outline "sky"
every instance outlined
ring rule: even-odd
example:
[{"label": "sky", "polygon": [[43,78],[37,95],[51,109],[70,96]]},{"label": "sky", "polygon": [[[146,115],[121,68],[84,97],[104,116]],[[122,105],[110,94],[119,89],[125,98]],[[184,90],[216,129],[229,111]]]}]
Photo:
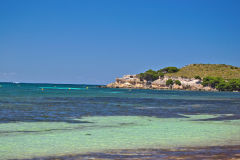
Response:
[{"label": "sky", "polygon": [[197,63],[229,64],[240,67],[240,0],[100,0],[12,0],[0,0],[0,81],[18,82],[51,83],[96,84],[106,84],[114,81],[116,77],[120,77],[126,74],[135,74],[151,69],[157,70],[164,67],[171,66],[182,67],[188,64]]}]

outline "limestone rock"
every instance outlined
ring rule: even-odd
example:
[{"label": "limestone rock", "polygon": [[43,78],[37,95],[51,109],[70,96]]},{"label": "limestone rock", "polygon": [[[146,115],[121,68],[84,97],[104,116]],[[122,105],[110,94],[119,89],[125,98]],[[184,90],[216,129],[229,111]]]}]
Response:
[{"label": "limestone rock", "polygon": [[[201,85],[201,80],[193,78],[174,77],[167,77],[169,76],[160,77],[156,80],[152,82],[144,80],[143,81],[138,78],[137,75],[125,75],[121,78],[116,78],[115,82],[107,85],[108,88],[131,88],[150,89],[164,89],[183,90],[192,90],[211,91],[216,91],[216,89],[209,87],[205,87]],[[166,81],[169,79],[171,79],[174,81],[179,80],[181,83],[181,85],[176,85],[176,84],[169,86],[166,85]]]}]

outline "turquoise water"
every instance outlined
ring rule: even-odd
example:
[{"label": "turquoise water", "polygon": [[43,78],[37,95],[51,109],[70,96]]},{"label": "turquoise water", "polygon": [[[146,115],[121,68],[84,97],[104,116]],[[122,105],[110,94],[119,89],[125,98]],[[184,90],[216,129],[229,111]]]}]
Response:
[{"label": "turquoise water", "polygon": [[240,94],[229,92],[202,92],[180,91],[140,90],[118,89],[98,88],[98,86],[90,85],[34,84],[28,84],[0,83],[0,155],[1,159],[19,159],[39,157],[57,156],[73,154],[78,154],[90,152],[103,152],[107,150],[118,149],[159,148],[197,147],[204,146],[213,146],[240,145]]}]

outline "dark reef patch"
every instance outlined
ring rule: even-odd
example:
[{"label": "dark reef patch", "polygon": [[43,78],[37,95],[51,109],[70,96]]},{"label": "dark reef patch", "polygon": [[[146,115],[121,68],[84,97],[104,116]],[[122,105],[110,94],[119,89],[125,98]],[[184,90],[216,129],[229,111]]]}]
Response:
[{"label": "dark reef patch", "polygon": [[216,146],[212,147],[185,148],[169,149],[137,149],[115,150],[103,152],[100,152],[84,154],[74,155],[70,155],[51,157],[38,157],[31,159],[27,159],[30,160],[89,160],[87,159],[96,160],[111,159],[118,160],[123,159],[128,160],[132,159],[137,160],[154,160],[159,159],[166,160],[185,159],[190,160],[194,159],[195,160],[220,160],[218,159],[224,160],[233,159],[231,160],[236,160],[240,158],[240,146]]}]

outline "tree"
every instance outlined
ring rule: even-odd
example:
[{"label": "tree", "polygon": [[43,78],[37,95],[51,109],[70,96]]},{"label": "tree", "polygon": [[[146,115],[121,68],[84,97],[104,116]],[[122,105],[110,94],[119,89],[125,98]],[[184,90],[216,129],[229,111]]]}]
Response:
[{"label": "tree", "polygon": [[172,79],[168,79],[166,82],[166,84],[167,86],[175,84],[174,83]]},{"label": "tree", "polygon": [[158,76],[163,78],[164,77],[164,73],[160,72],[160,70],[157,71]]},{"label": "tree", "polygon": [[201,77],[197,75],[193,78],[201,80]]},{"label": "tree", "polygon": [[210,76],[203,78],[203,80],[202,85],[205,86],[209,86],[215,88],[216,88],[216,87],[220,82],[224,82],[224,79],[219,77],[211,77]]},{"label": "tree", "polygon": [[161,74],[151,69],[149,70],[146,71],[146,72],[138,74],[138,77],[142,80],[153,81],[158,79],[160,75],[161,76],[162,76],[162,72]]},{"label": "tree", "polygon": [[224,82],[220,82],[216,87],[216,89],[218,89],[220,91],[225,91],[231,88],[229,86],[224,80]]},{"label": "tree", "polygon": [[217,90],[222,91],[240,91],[240,79],[232,79],[227,81],[222,78],[216,77],[207,77],[203,78],[203,80],[202,85],[205,86],[210,86],[217,89]]},{"label": "tree", "polygon": [[232,91],[236,91],[240,90],[240,80],[238,79],[233,79],[228,81],[230,87]]},{"label": "tree", "polygon": [[179,71],[180,70],[176,67],[165,67],[165,68],[158,70],[158,72],[167,73],[174,73]]},{"label": "tree", "polygon": [[175,84],[180,86],[181,84],[182,83],[178,80],[175,80]]},{"label": "tree", "polygon": [[158,77],[164,77],[164,73],[152,70],[153,69],[150,69],[148,70],[143,73],[141,73],[137,75],[140,79],[140,80],[155,81],[156,80],[160,78]]}]

